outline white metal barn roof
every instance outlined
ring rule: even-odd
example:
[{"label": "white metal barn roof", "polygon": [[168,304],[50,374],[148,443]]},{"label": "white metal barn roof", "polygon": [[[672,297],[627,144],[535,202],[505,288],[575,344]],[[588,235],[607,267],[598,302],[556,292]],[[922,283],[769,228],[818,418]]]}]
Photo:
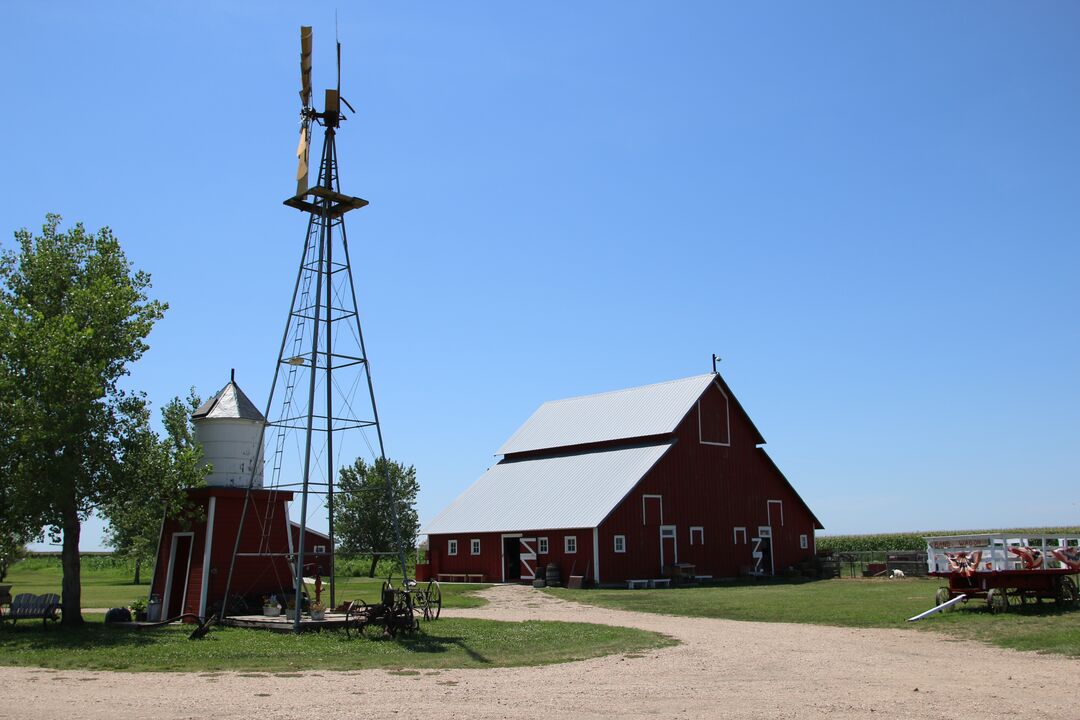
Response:
[{"label": "white metal barn roof", "polygon": [[503,455],[534,450],[669,433],[674,431],[678,424],[716,376],[712,373],[688,378],[598,394],[546,402],[510,437],[496,453]]},{"label": "white metal barn roof", "polygon": [[655,445],[607,450],[549,458],[499,463],[492,467],[448,507],[421,530],[421,534],[442,534],[521,531],[543,529],[595,528],[674,443],[661,443]]}]

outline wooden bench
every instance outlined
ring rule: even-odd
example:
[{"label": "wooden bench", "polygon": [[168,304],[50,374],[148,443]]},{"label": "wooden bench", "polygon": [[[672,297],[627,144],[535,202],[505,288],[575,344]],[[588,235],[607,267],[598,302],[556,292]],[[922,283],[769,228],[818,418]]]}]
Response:
[{"label": "wooden bench", "polygon": [[60,617],[61,604],[59,595],[55,594],[36,595],[28,593],[15,595],[8,611],[3,618],[13,624],[19,619],[42,619],[43,625],[47,627],[47,621],[58,621]]},{"label": "wooden bench", "polygon": [[643,589],[649,587],[649,580],[645,579],[631,579],[627,581],[627,585],[629,590],[638,589]]},{"label": "wooden bench", "polygon": [[440,583],[445,582],[460,582],[483,583],[485,578],[484,574],[464,573],[437,573],[436,578]]},{"label": "wooden bench", "polygon": [[657,579],[653,579],[648,581],[648,586],[651,588],[670,587],[671,583],[671,578],[659,578]]}]

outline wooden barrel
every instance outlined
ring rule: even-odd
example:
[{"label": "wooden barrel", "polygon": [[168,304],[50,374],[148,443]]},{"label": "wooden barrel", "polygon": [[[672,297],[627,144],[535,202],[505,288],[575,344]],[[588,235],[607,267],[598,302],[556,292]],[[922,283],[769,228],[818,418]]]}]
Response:
[{"label": "wooden barrel", "polygon": [[557,587],[561,586],[561,578],[559,565],[556,563],[549,563],[546,568],[546,584],[550,587]]}]

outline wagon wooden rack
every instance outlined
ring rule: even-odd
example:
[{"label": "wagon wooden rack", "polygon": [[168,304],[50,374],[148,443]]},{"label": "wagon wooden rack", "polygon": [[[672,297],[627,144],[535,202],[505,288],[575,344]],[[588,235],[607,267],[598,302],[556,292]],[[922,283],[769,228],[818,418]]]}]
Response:
[{"label": "wagon wooden rack", "polygon": [[1075,576],[1080,573],[1080,536],[1057,537],[1049,536],[1011,536],[1003,534],[926,537],[928,575],[947,579],[949,584],[938,589],[934,599],[939,606],[959,596],[985,600],[990,610],[996,613],[1047,600],[1055,601],[1059,606],[1075,607],[1080,599]]}]

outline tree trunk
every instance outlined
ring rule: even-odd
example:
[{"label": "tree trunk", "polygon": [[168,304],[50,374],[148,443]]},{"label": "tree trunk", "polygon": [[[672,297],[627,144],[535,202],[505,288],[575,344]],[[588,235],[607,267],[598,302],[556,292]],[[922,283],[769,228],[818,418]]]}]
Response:
[{"label": "tree trunk", "polygon": [[369,572],[369,578],[374,578],[376,569],[377,567],[378,557],[377,553],[372,555],[372,560]]},{"label": "tree trunk", "polygon": [[140,572],[141,568],[141,559],[136,558],[135,563],[133,585],[139,585],[141,580]]},{"label": "tree trunk", "polygon": [[63,525],[62,566],[63,570],[62,589],[62,624],[66,626],[82,625],[83,621],[81,613],[81,569],[79,547],[81,525],[76,507],[72,506],[63,510]]}]

